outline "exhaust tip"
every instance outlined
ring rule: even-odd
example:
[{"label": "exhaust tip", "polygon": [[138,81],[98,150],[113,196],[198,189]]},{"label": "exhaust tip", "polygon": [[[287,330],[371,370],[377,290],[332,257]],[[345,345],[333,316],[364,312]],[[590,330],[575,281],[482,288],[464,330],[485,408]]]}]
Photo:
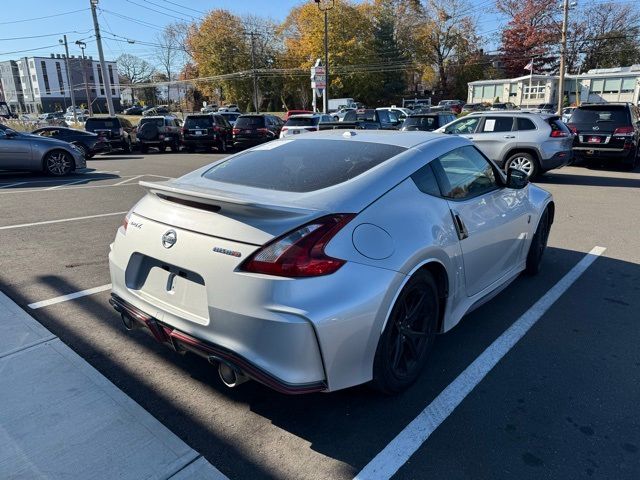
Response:
[{"label": "exhaust tip", "polygon": [[248,377],[234,368],[224,362],[219,362],[218,367],[218,373],[220,378],[224,385],[230,388],[234,388],[250,379]]},{"label": "exhaust tip", "polygon": [[124,326],[127,331],[130,331],[136,329],[138,325],[136,321],[127,314],[123,312],[121,314],[121,319]]}]

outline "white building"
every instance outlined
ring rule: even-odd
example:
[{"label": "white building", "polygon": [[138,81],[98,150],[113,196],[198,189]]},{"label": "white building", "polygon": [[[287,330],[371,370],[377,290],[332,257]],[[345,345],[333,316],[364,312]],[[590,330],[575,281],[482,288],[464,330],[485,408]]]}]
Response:
[{"label": "white building", "polygon": [[[69,77],[75,94],[76,104],[88,106],[90,101],[95,112],[106,112],[106,95],[100,63],[90,57],[85,59],[71,56],[69,60],[71,75],[67,76],[66,56],[53,54],[49,57],[24,57],[15,61],[0,62],[0,79],[10,108],[15,112],[39,113],[62,110],[71,105]],[[106,62],[114,105],[118,108],[120,103],[120,86],[115,62]],[[89,97],[87,100],[87,89]]]},{"label": "white building", "polygon": [[[640,104],[640,65],[633,65],[629,67],[619,67],[603,69],[595,69],[579,75],[565,75],[564,97],[568,98],[569,104],[625,102],[636,104]],[[489,80],[476,81],[468,83],[468,92],[467,103],[493,103],[497,97],[502,102],[511,102],[524,108],[532,108],[543,103],[550,103],[554,104],[558,102],[558,76],[540,75],[533,74],[511,79]]]}]

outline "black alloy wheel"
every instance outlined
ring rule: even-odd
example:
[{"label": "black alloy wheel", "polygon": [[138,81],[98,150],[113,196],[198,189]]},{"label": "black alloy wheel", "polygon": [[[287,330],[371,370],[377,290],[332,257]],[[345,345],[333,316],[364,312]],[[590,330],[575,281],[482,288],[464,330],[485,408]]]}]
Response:
[{"label": "black alloy wheel", "polygon": [[379,342],[374,361],[374,370],[373,387],[386,394],[397,394],[409,387],[418,377],[424,366],[435,339],[440,311],[440,303],[437,286],[431,274],[427,271],[418,271],[406,284],[399,295],[388,319],[387,324]]},{"label": "black alloy wheel", "polygon": [[43,163],[45,173],[52,176],[65,176],[69,174],[73,168],[73,159],[69,153],[61,150],[56,150],[46,154]]}]

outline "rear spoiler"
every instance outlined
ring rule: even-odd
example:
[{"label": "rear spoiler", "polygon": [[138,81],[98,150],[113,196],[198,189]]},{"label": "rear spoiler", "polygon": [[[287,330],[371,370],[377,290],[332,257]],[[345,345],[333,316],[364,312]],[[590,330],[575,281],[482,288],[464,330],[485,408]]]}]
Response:
[{"label": "rear spoiler", "polygon": [[179,199],[191,203],[198,203],[207,205],[214,208],[208,208],[208,210],[229,210],[236,211],[243,210],[248,212],[258,210],[264,211],[268,210],[271,215],[275,213],[285,216],[292,216],[317,214],[319,210],[301,208],[294,205],[266,203],[260,200],[247,197],[233,196],[228,193],[210,189],[205,189],[197,187],[177,186],[169,181],[165,182],[154,182],[140,181],[139,185],[143,187],[153,194],[162,198],[167,197]]}]

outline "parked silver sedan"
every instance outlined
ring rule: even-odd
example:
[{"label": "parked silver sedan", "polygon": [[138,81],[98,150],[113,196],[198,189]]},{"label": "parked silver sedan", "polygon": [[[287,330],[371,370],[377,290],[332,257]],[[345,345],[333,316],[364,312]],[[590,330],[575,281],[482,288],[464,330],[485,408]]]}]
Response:
[{"label": "parked silver sedan", "polygon": [[86,168],[86,161],[81,151],[72,144],[51,138],[14,131],[4,125],[0,125],[0,170],[23,170],[40,171],[53,176],[64,176],[79,168]]},{"label": "parked silver sedan", "polygon": [[251,378],[284,393],[332,391],[371,381],[381,392],[400,392],[416,380],[424,366],[436,336],[453,328],[466,313],[494,296],[522,272],[537,274],[554,216],[552,195],[528,182],[525,173],[512,168],[506,176],[469,141],[460,137],[419,132],[349,131],[332,130],[271,142],[226,158],[173,181],[142,184],[148,192],[127,214],[109,253],[113,305],[128,329],[142,326],[178,353],[194,352],[218,367],[222,382],[231,387]]}]

